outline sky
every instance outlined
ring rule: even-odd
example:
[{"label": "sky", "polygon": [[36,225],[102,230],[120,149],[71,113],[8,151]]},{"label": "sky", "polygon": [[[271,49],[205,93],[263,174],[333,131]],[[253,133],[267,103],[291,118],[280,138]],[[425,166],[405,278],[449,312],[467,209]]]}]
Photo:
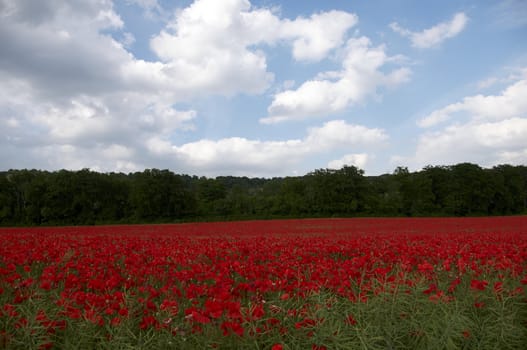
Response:
[{"label": "sky", "polygon": [[212,177],[223,175],[265,177],[304,175],[312,170],[355,165],[369,175],[389,174],[400,165],[414,171],[430,165],[450,165],[468,161],[487,168],[500,164],[527,165],[527,0],[465,0],[433,1],[411,0],[329,0],[325,1],[229,0],[166,1],[162,0],[0,0],[0,169],[76,170],[86,168],[102,172],[135,172],[149,168],[168,169],[176,173]]}]

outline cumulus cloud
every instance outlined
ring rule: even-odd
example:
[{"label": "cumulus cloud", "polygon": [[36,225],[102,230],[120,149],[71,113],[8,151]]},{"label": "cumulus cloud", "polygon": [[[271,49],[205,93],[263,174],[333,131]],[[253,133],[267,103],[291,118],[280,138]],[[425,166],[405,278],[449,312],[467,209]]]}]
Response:
[{"label": "cumulus cloud", "polygon": [[300,60],[316,61],[325,58],[330,50],[340,46],[343,42],[343,38],[346,31],[358,22],[358,18],[356,15],[340,11],[333,10],[328,12],[314,14],[308,19],[300,17],[293,21],[289,20],[283,21],[280,30],[279,37],[288,38],[293,40],[293,55],[295,59]]},{"label": "cumulus cloud", "polygon": [[[0,68],[39,86],[41,91],[59,96],[79,93],[90,94],[129,89],[168,97],[174,102],[186,101],[190,98],[209,94],[232,95],[242,93],[255,94],[264,92],[273,80],[273,74],[267,71],[266,55],[257,45],[291,44],[293,57],[304,60],[320,60],[341,44],[347,30],[356,24],[358,18],[353,14],[340,11],[321,12],[308,18],[282,19],[270,9],[255,8],[246,0],[215,1],[211,0],[198,0],[178,12],[162,31],[151,39],[150,46],[161,61],[146,61],[137,59],[125,49],[135,41],[130,33],[122,32],[120,43],[105,31],[109,29],[124,30],[124,23],[109,0],[74,3],[59,1],[42,2],[1,0],[0,38],[3,46]],[[129,0],[147,9],[160,9],[158,2],[150,0]]]},{"label": "cumulus cloud", "polygon": [[305,141],[305,145],[317,150],[326,150],[353,145],[361,144],[372,145],[385,141],[388,137],[384,130],[376,128],[370,128],[360,125],[349,124],[343,120],[335,120],[324,123],[322,127],[308,129],[309,131]]},{"label": "cumulus cloud", "polygon": [[241,92],[257,94],[266,90],[274,78],[273,74],[268,72],[265,53],[255,47],[262,44],[273,45],[283,42],[291,43],[293,57],[298,60],[316,61],[325,58],[330,51],[341,45],[346,31],[357,23],[356,15],[340,11],[332,11],[315,14],[308,18],[300,17],[294,20],[282,19],[269,9],[252,7],[248,0],[217,1],[213,0],[198,0],[177,14],[167,28],[153,38],[151,42],[152,50],[165,62],[161,72],[179,78],[172,82],[194,91],[218,93],[229,95]]},{"label": "cumulus cloud", "polygon": [[433,112],[418,121],[418,125],[424,128],[431,127],[449,120],[455,116],[460,114],[463,116],[469,115],[474,120],[500,120],[518,117],[523,117],[527,116],[527,99],[524,97],[527,96],[527,80],[520,80],[509,86],[499,95],[491,95],[487,96],[481,95],[472,96],[464,98],[463,101],[449,105]]},{"label": "cumulus cloud", "polygon": [[[236,169],[266,169],[275,159],[279,170],[289,156],[307,154],[306,140],[266,141],[232,138],[213,141],[207,139],[178,145],[173,141],[175,133],[194,130],[197,113],[191,108],[180,109],[179,104],[189,105],[193,99],[215,95],[259,94],[265,92],[273,80],[273,74],[268,71],[264,49],[276,45],[287,46],[293,59],[312,62],[324,59],[344,41],[347,31],[357,23],[356,15],[340,11],[321,12],[308,17],[282,18],[276,10],[253,7],[248,0],[199,0],[167,17],[164,29],[152,37],[150,46],[157,59],[150,61],[138,59],[128,50],[135,40],[110,0],[59,1],[0,0],[0,81],[0,163],[15,167],[59,168],[131,171],[149,167],[171,167],[177,171],[181,165],[189,174],[204,168],[212,174],[215,169],[228,169],[226,159],[240,159]],[[153,15],[164,11],[156,0],[128,0]],[[283,149],[287,149],[284,156],[278,156]],[[254,155],[247,159],[246,155],[252,151]]]},{"label": "cumulus cloud", "polygon": [[373,150],[389,138],[383,129],[368,128],[360,125],[349,124],[342,120],[334,120],[325,123],[321,126],[310,128],[304,138],[279,141],[268,141],[254,140],[238,137],[228,138],[217,140],[202,140],[188,143],[178,146],[163,138],[155,137],[149,140],[148,145],[150,152],[169,163],[176,164],[185,169],[199,169],[200,173],[211,174],[243,174],[271,176],[291,174],[298,165],[307,157],[332,151],[351,148]]},{"label": "cumulus cloud", "polygon": [[450,21],[442,22],[430,28],[417,32],[411,31],[402,27],[396,22],[390,24],[391,29],[401,35],[410,39],[413,47],[422,48],[426,48],[437,47],[445,40],[456,36],[464,30],[469,18],[465,13],[460,12],[455,14]]},{"label": "cumulus cloud", "polygon": [[368,160],[368,154],[364,153],[358,153],[356,154],[348,154],[339,159],[333,160],[328,163],[328,168],[333,169],[340,169],[344,166],[355,166],[360,169],[364,169]]},{"label": "cumulus cloud", "polygon": [[5,6],[1,9],[0,36],[2,47],[0,55],[0,71],[12,78],[27,82],[41,98],[56,99],[63,96],[68,97],[73,94],[82,93],[88,94],[106,92],[122,87],[122,80],[120,74],[120,65],[130,59],[129,54],[115,41],[110,37],[99,33],[105,30],[122,27],[123,23],[118,14],[114,12],[111,1],[92,2],[88,1],[80,3],[78,7],[71,2],[55,1],[41,1],[35,6],[35,2],[22,0],[13,2],[2,0]]},{"label": "cumulus cloud", "polygon": [[524,156],[527,151],[527,142],[525,136],[527,132],[527,118],[513,118],[500,121],[479,123],[475,121],[463,124],[455,124],[436,132],[427,132],[419,138],[416,153],[411,162],[420,167],[429,164],[453,164],[468,161],[475,162],[484,166],[490,166],[513,161],[517,164],[524,164],[527,160]]},{"label": "cumulus cloud", "polygon": [[295,90],[288,90],[277,93],[268,109],[268,116],[260,119],[260,123],[271,124],[292,120],[297,120],[330,115],[344,110],[351,105],[359,102],[369,95],[376,93],[379,86],[394,86],[408,81],[411,71],[407,68],[397,68],[385,74],[380,68],[389,63],[398,61],[400,57],[391,57],[386,54],[384,45],[372,47],[370,39],[364,37],[348,39],[343,55],[342,67],[340,71],[330,71],[319,74],[315,79],[307,81]]},{"label": "cumulus cloud", "polygon": [[[205,0],[198,0],[175,16],[174,21],[158,35],[151,39],[151,49],[159,56],[163,63],[159,70],[160,76],[167,75],[179,78],[176,84],[187,91],[191,90],[203,93],[216,93],[230,95],[240,92],[251,93],[260,93],[264,91],[273,79],[273,75],[267,71],[266,59],[264,53],[247,46],[257,43],[258,39],[251,36],[245,37],[244,14],[251,15],[249,2],[236,0],[224,2]],[[269,20],[278,20],[272,16]]]},{"label": "cumulus cloud", "polygon": [[525,97],[527,93],[527,80],[523,79],[513,83],[503,90],[502,94],[485,96],[481,95],[466,97],[460,102],[454,103],[433,112],[418,122],[421,127],[428,127],[437,126],[441,123],[447,123],[444,127],[431,131],[426,131],[419,137],[415,155],[407,159],[416,168],[431,164],[450,164],[468,161],[475,162],[484,166],[491,166],[504,163],[515,164],[527,164],[527,103]]}]

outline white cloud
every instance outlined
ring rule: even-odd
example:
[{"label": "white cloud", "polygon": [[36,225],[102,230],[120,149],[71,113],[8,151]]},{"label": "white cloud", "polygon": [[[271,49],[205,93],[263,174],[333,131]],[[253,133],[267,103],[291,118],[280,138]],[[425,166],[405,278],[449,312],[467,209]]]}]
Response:
[{"label": "white cloud", "polygon": [[117,122],[109,116],[109,111],[107,107],[99,101],[92,99],[84,99],[84,101],[78,100],[72,100],[71,105],[66,108],[60,108],[52,106],[42,113],[37,115],[32,119],[36,124],[48,127],[49,137],[56,142],[66,141],[69,142],[75,141],[79,142],[84,138],[100,137],[107,133],[111,133],[117,125],[113,124]]},{"label": "white cloud", "polygon": [[[419,138],[416,153],[411,162],[419,168],[428,164],[453,164],[468,161],[475,162],[483,166],[490,166],[515,160],[519,164],[527,163],[527,158],[521,156],[527,153],[527,118],[512,118],[500,121],[483,123],[473,122],[451,125],[440,131],[426,133]],[[509,155],[516,155],[515,157]]]},{"label": "white cloud", "polygon": [[527,79],[527,68],[519,67],[508,67],[501,72],[494,76],[489,77],[476,82],[475,87],[479,90],[483,90],[488,89],[492,87],[507,85],[523,79]]},{"label": "white cloud", "polygon": [[418,121],[418,125],[425,128],[434,126],[438,124],[452,119],[455,115],[460,113],[469,114],[472,119],[477,120],[500,120],[518,117],[523,117],[527,116],[527,99],[524,97],[527,96],[527,80],[520,80],[509,86],[499,95],[492,95],[488,96],[478,95],[464,98],[462,102],[451,104],[441,109],[434,111]]},{"label": "white cloud", "polygon": [[36,2],[31,0],[0,0],[0,15],[5,20],[11,23],[15,22],[26,25],[30,27],[41,26],[45,26],[52,24],[61,27],[61,24],[70,27],[76,27],[79,31],[86,21],[90,21],[93,26],[89,30],[104,28],[121,28],[123,23],[120,17],[113,9],[113,4],[111,0],[105,0],[95,1],[91,0],[83,1],[71,1],[67,2],[59,0],[40,1]]},{"label": "white cloud", "polygon": [[413,46],[419,48],[429,48],[438,46],[445,40],[456,36],[463,31],[468,21],[468,17],[463,11],[455,14],[450,21],[440,23],[432,27],[419,32],[414,32],[402,27],[396,22],[390,23],[390,28],[394,31],[405,37],[409,37]]},{"label": "white cloud", "polygon": [[161,6],[158,2],[157,0],[127,0],[125,1],[129,4],[134,4],[140,7],[144,10],[144,13],[147,18],[153,18],[157,15],[163,12],[163,10]]},{"label": "white cloud", "polygon": [[358,18],[356,15],[340,11],[333,11],[322,13],[312,15],[308,20],[300,17],[293,21],[285,20],[281,27],[280,37],[293,39],[293,55],[295,59],[317,61],[326,57],[329,51],[340,46],[343,42],[343,38],[346,31],[358,22]]},{"label": "white cloud", "polygon": [[[299,59],[314,60],[322,59],[341,44],[347,30],[358,22],[355,15],[339,11],[323,12],[307,18],[282,19],[269,9],[253,8],[248,0],[215,1],[211,0],[199,0],[175,14],[164,30],[151,39],[151,47],[162,61],[137,60],[126,50],[135,40],[129,32],[122,32],[120,42],[114,40],[106,30],[124,30],[124,22],[114,10],[111,0],[85,1],[77,5],[60,1],[42,2],[1,0],[0,38],[2,42],[0,69],[27,80],[43,93],[64,96],[79,94],[98,95],[114,91],[131,90],[171,99],[172,103],[184,101],[194,97],[215,94],[231,96],[239,93],[256,94],[264,92],[273,80],[273,74],[267,71],[266,55],[257,45],[292,44],[293,56]],[[130,0],[147,9],[160,9],[158,1]]]},{"label": "white cloud", "polygon": [[290,89],[294,87],[296,83],[294,80],[285,80],[282,84],[282,88],[285,90]]},{"label": "white cloud", "polygon": [[340,169],[344,166],[349,166],[353,165],[360,169],[364,169],[365,166],[368,161],[368,154],[364,153],[359,153],[357,154],[348,154],[339,159],[333,160],[328,163],[328,168],[333,169]]},{"label": "white cloud", "polygon": [[120,28],[122,21],[114,11],[111,1],[85,1],[77,6],[69,2],[57,1],[39,1],[37,6],[33,1],[14,1],[9,11],[2,11],[2,19],[0,23],[0,40],[2,44],[0,55],[0,71],[9,79],[16,79],[30,86],[37,98],[50,100],[61,98],[66,99],[70,96],[81,93],[88,94],[99,94],[122,88],[121,64],[131,59],[130,55],[115,41],[110,36],[101,34],[103,30]]},{"label": "white cloud", "polygon": [[130,48],[135,42],[136,40],[133,34],[129,33],[130,32],[125,32],[124,34],[123,32],[123,37],[121,40],[122,45],[126,48]]},{"label": "white cloud", "polygon": [[[323,59],[342,44],[348,30],[358,22],[354,14],[338,11],[322,12],[311,16],[293,19],[281,18],[275,10],[254,7],[246,0],[213,1],[197,0],[188,7],[177,11],[150,43],[159,60],[148,61],[137,59],[128,49],[135,39],[109,0],[88,0],[79,2],[14,0],[0,0],[0,82],[0,130],[0,163],[19,168],[73,169],[87,167],[97,170],[135,171],[147,167],[184,167],[190,174],[202,169],[212,173],[223,171],[228,174],[228,160],[234,163],[234,170],[243,168],[247,172],[272,174],[270,160],[279,162],[274,169],[280,173],[292,156],[299,158],[310,152],[305,140],[263,141],[235,138],[189,142],[179,146],[174,143],[175,134],[195,129],[196,110],[179,110],[178,104],[192,102],[194,98],[213,94],[230,96],[243,93],[256,94],[266,91],[274,76],[268,71],[264,49],[277,45],[290,46],[292,59],[314,61]],[[162,8],[156,0],[128,0],[146,11],[161,16]]]},{"label": "white cloud", "polygon": [[102,153],[103,157],[113,159],[131,159],[135,153],[134,150],[122,145],[116,144],[112,144],[102,150]]},{"label": "white cloud", "polygon": [[477,85],[477,89],[480,90],[486,89],[494,85],[499,82],[499,79],[495,77],[491,77],[480,81],[475,85]]},{"label": "white cloud", "polygon": [[517,151],[505,151],[499,152],[498,151],[497,156],[499,160],[500,161],[496,163],[507,164],[514,164],[525,165],[525,164],[527,160],[527,148],[525,148],[525,149]]},{"label": "white cloud", "polygon": [[215,93],[229,95],[240,93],[256,94],[265,91],[275,76],[268,72],[265,54],[254,46],[265,44],[275,45],[280,42],[292,42],[294,59],[315,61],[325,58],[330,51],[340,46],[347,30],[358,22],[355,15],[339,11],[333,11],[316,14],[307,19],[300,17],[294,20],[281,19],[269,9],[253,8],[248,0],[217,1],[213,0],[197,0],[190,6],[179,12],[165,30],[151,40],[151,49],[164,61],[163,73],[175,78],[169,82],[197,92]]},{"label": "white cloud", "polygon": [[452,120],[451,123],[435,131],[427,131],[419,137],[415,155],[406,159],[415,169],[430,164],[451,164],[468,161],[477,163],[483,166],[491,166],[504,163],[515,164],[527,164],[527,102],[525,98],[527,94],[527,80],[520,80],[508,86],[500,95],[493,95],[485,96],[479,95],[467,97],[460,102],[449,105],[432,113],[417,123],[423,127],[428,127]]},{"label": "white cloud", "polygon": [[305,145],[317,150],[326,150],[353,145],[362,145],[360,144],[373,145],[378,144],[384,141],[388,138],[384,130],[376,128],[369,128],[359,125],[349,124],[342,120],[335,120],[324,123],[323,127],[313,128],[309,129],[308,134],[305,141]]},{"label": "white cloud", "polygon": [[272,74],[268,73],[265,55],[260,51],[247,48],[253,43],[250,38],[245,39],[242,13],[250,13],[250,3],[243,1],[236,1],[222,2],[206,0],[199,0],[180,12],[168,28],[152,39],[150,48],[165,62],[160,73],[173,77],[177,77],[178,82],[174,81],[178,87],[203,93],[214,93],[232,95],[240,92],[251,93],[261,93],[268,87],[273,78]]},{"label": "white cloud", "polygon": [[10,127],[15,128],[19,126],[19,121],[16,119],[12,117],[9,117],[5,119],[5,123],[7,127]]},{"label": "white cloud", "polygon": [[116,144],[104,145],[98,144],[88,148],[76,145],[64,144],[60,145],[49,145],[34,149],[28,155],[31,159],[32,163],[48,169],[76,169],[89,168],[95,171],[108,171],[127,172],[141,171],[145,168],[145,164],[138,163],[136,158],[135,150],[127,146]]},{"label": "white cloud", "polygon": [[[264,141],[235,137],[216,140],[202,140],[188,143],[178,146],[165,139],[155,136],[148,141],[148,150],[168,164],[178,164],[181,169],[196,169],[203,173],[211,175],[226,174],[249,174],[255,176],[268,176],[287,175],[293,173],[296,167],[307,157],[319,154],[324,154],[334,150],[342,150],[351,148],[373,150],[389,138],[383,129],[371,129],[358,125],[349,124],[341,120],[332,120],[319,127],[311,128],[303,139],[295,139],[280,141]],[[365,158],[361,157],[364,165]],[[357,160],[361,160],[359,155]]]},{"label": "white cloud", "polygon": [[410,75],[410,70],[406,68],[400,68],[387,73],[380,71],[383,66],[395,60],[387,55],[384,46],[372,47],[369,39],[365,37],[349,39],[344,51],[341,71],[332,71],[321,73],[316,79],[307,81],[295,90],[288,90],[275,94],[274,99],[268,109],[269,116],[261,119],[260,123],[271,124],[291,120],[299,120],[313,117],[324,116],[343,111],[351,105],[360,102],[367,96],[376,93],[378,86],[394,86],[407,81]]}]

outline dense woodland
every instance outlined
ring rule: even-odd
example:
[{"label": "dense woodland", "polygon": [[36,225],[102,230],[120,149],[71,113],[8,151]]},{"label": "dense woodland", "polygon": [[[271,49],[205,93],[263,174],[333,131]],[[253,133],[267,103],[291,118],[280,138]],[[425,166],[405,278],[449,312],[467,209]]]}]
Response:
[{"label": "dense woodland", "polygon": [[0,173],[0,225],[58,225],[112,223],[139,223],[291,217],[374,216],[469,216],[523,214],[527,213],[527,166],[500,165],[487,170],[475,164],[464,163],[451,166],[430,166],[414,173],[400,167],[392,173],[379,176],[365,176],[363,171],[353,166],[346,166],[339,170],[319,169],[304,176],[267,179],[225,176],[210,178],[176,174],[168,170],[151,169],[130,174],[93,172],[87,169],[76,171],[11,170]]}]

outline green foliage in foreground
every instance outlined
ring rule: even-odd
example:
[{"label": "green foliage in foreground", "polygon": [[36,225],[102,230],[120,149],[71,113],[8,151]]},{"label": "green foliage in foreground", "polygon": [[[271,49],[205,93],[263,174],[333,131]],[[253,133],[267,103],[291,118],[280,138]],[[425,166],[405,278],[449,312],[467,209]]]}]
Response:
[{"label": "green foliage in foreground", "polygon": [[[504,284],[504,292],[497,292],[491,287],[495,281],[491,281],[485,291],[471,290],[469,278],[464,278],[454,293],[447,293],[440,297],[435,294],[426,294],[430,287],[430,281],[422,281],[411,287],[401,286],[390,292],[382,292],[384,285],[380,282],[376,285],[363,301],[353,301],[326,291],[311,293],[307,296],[284,298],[283,294],[267,295],[265,301],[265,314],[257,319],[243,321],[244,336],[232,334],[225,336],[219,326],[221,319],[200,326],[201,332],[193,332],[191,324],[185,316],[183,311],[190,306],[190,301],[182,301],[177,317],[169,317],[158,311],[156,317],[168,327],[161,329],[149,328],[141,330],[139,326],[140,317],[131,317],[116,326],[111,325],[108,318],[102,327],[85,319],[68,320],[65,329],[49,333],[37,320],[39,310],[45,310],[47,314],[61,319],[57,306],[49,303],[45,293],[37,290],[35,296],[15,306],[20,315],[27,319],[27,324],[22,326],[14,319],[3,314],[0,318],[0,347],[7,349],[258,349],[269,349],[278,344],[284,349],[487,349],[525,349],[527,344],[527,304],[524,287]],[[137,300],[129,296],[127,302],[131,310],[140,307]],[[0,295],[1,305],[11,298],[8,292]],[[438,290],[447,290],[449,285],[439,282]],[[242,306],[250,307],[252,300],[242,300]],[[279,323],[269,321],[275,318]]]}]

